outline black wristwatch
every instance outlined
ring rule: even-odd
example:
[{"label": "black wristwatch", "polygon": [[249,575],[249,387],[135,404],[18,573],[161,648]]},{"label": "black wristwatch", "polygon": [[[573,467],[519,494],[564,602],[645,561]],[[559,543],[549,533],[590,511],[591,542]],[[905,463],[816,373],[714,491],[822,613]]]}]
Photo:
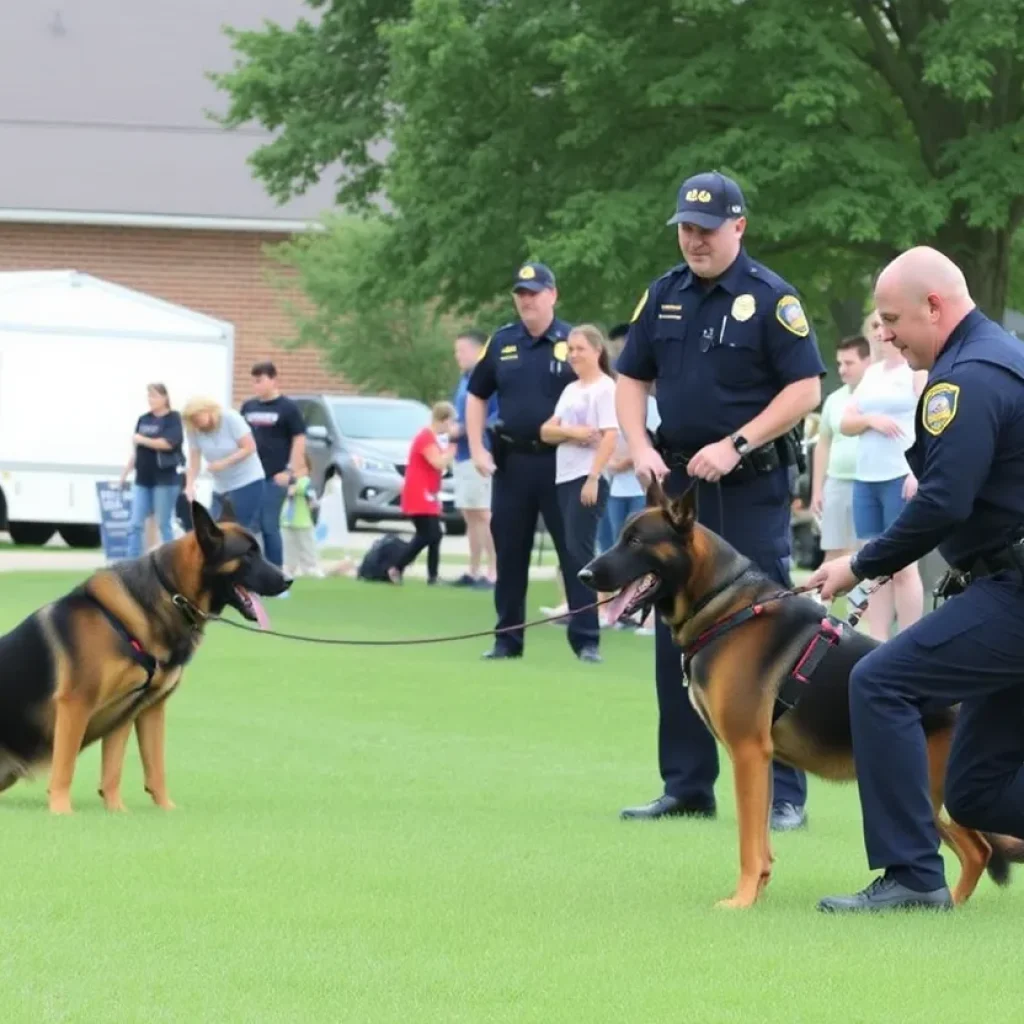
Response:
[{"label": "black wristwatch", "polygon": [[731,440],[738,454],[742,456],[746,455],[751,449],[751,445],[742,434],[737,433],[731,436]]}]

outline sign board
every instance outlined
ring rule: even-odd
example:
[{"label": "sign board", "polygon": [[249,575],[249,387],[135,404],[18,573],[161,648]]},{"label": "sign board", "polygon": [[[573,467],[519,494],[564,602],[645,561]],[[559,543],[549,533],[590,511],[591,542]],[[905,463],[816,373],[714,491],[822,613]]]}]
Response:
[{"label": "sign board", "polygon": [[98,481],[96,487],[101,519],[100,525],[103,550],[108,563],[131,558],[132,514],[132,489],[120,487],[117,483]]}]

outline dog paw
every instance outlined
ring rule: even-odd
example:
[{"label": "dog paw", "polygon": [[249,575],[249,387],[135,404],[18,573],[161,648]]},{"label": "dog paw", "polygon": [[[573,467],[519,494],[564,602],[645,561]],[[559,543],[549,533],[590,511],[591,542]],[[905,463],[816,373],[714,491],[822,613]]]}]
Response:
[{"label": "dog paw", "polygon": [[736,909],[747,909],[753,906],[756,901],[756,896],[751,897],[741,896],[734,896],[727,899],[720,900],[715,904],[716,908],[733,910]]},{"label": "dog paw", "polygon": [[158,794],[147,787],[146,791],[151,797],[156,806],[164,810],[172,810],[176,809],[176,805],[170,799],[166,794]]},{"label": "dog paw", "polygon": [[49,803],[49,809],[52,814],[68,815],[73,813],[70,799],[51,799]]}]

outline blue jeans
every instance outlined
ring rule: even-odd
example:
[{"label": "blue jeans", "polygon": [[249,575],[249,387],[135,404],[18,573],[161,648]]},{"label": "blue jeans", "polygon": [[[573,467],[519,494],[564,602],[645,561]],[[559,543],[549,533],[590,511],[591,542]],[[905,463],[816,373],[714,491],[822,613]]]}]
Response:
[{"label": "blue jeans", "polygon": [[876,537],[888,529],[899,515],[906,503],[902,495],[902,490],[906,476],[884,481],[867,481],[855,480],[852,500],[855,531],[858,541],[865,541]]},{"label": "blue jeans", "polygon": [[287,488],[276,483],[269,477],[265,482],[260,515],[260,532],[262,533],[264,554],[267,560],[279,568],[283,567],[283,543],[280,524],[281,511],[287,494]]},{"label": "blue jeans", "polygon": [[630,516],[644,508],[646,503],[645,495],[633,496],[610,496],[607,503],[606,510],[598,540],[601,554],[617,542],[626,521]]},{"label": "blue jeans", "polygon": [[234,512],[235,521],[255,534],[260,533],[260,517],[265,481],[261,479],[223,494],[213,493],[210,512],[215,521],[220,516],[224,498],[229,499]]},{"label": "blue jeans", "polygon": [[145,523],[151,514],[156,516],[162,544],[173,540],[171,520],[177,497],[181,489],[179,483],[149,487],[134,485],[132,495],[131,545],[129,557],[140,558],[143,552]]}]

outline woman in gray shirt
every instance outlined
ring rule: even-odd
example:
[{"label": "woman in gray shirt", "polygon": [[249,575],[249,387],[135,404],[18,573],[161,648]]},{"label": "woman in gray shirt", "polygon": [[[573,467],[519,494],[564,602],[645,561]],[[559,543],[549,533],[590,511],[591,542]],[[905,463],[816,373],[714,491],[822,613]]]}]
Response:
[{"label": "woman in gray shirt", "polygon": [[210,511],[215,519],[220,516],[225,498],[229,499],[238,523],[258,535],[265,476],[250,427],[237,411],[223,407],[213,399],[200,397],[190,400],[182,413],[189,449],[185,492],[190,501],[194,499],[196,479],[203,459],[213,479],[213,499]]}]

